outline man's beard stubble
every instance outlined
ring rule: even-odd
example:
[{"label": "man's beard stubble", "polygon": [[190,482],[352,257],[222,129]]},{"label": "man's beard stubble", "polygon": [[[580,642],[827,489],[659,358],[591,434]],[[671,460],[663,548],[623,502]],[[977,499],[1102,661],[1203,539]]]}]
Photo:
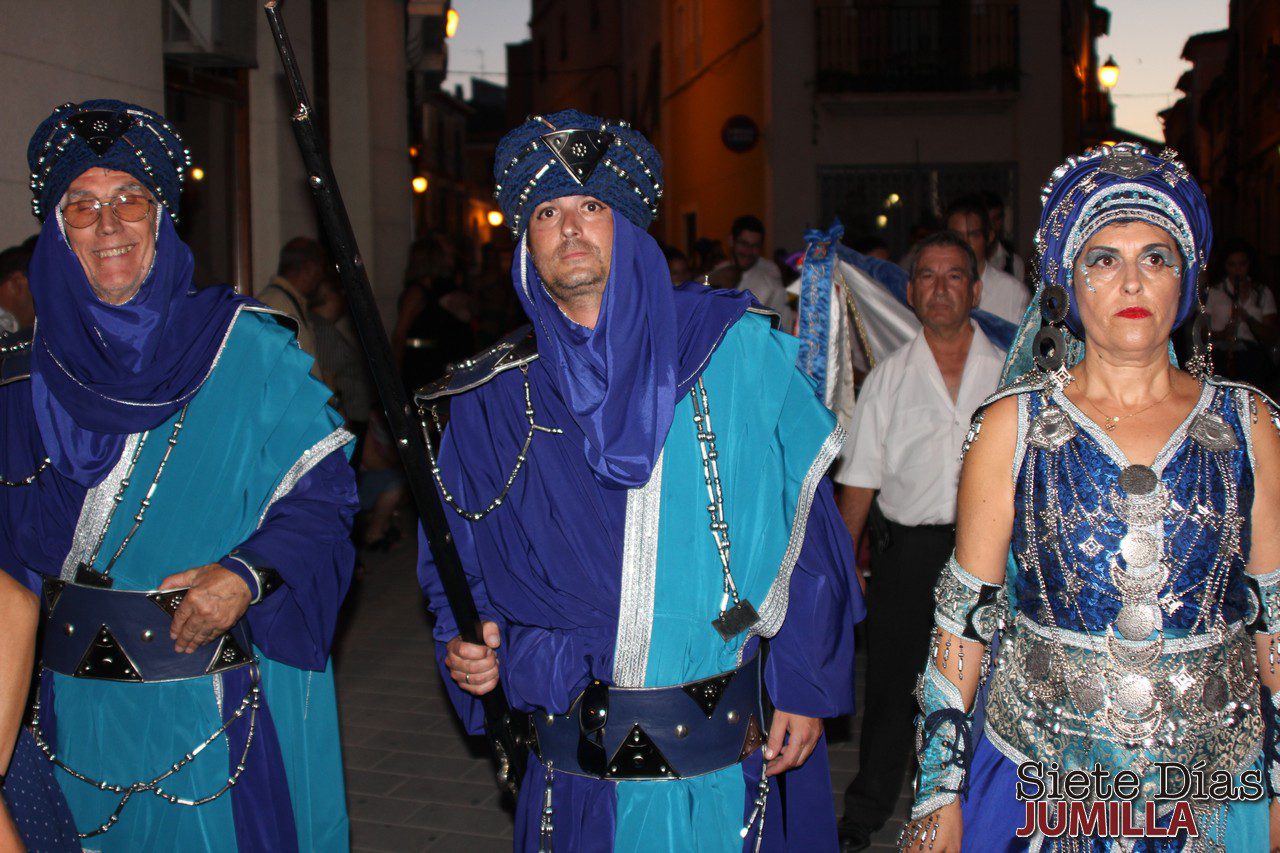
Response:
[{"label": "man's beard stubble", "polygon": [[595,260],[595,269],[579,269],[561,277],[549,275],[535,259],[535,266],[549,294],[559,303],[568,303],[585,294],[602,291],[605,283],[604,264],[599,247],[584,241],[572,240],[562,243],[556,250],[552,260],[558,260],[571,251],[588,250]]}]

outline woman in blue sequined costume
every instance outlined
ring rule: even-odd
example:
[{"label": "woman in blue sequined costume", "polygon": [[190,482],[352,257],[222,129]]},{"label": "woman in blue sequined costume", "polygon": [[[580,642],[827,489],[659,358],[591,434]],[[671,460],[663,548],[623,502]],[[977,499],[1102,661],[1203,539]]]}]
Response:
[{"label": "woman in blue sequined costume", "polygon": [[[1276,849],[1280,756],[1276,748],[1276,638],[1280,623],[1280,421],[1273,403],[1254,389],[1214,378],[1203,319],[1194,321],[1195,354],[1183,371],[1172,356],[1170,335],[1195,314],[1212,235],[1204,195],[1171,150],[1155,157],[1138,145],[1120,143],[1071,158],[1050,176],[1037,237],[1041,274],[1036,298],[1010,351],[1005,386],[975,414],[960,485],[956,551],[937,587],[935,642],[918,689],[920,777],[903,848],[917,850],[1246,851]],[[1161,763],[1177,763],[1220,783],[1197,797],[1180,789],[1177,769],[1160,776]],[[1090,771],[1080,791],[1056,791],[1047,785],[1073,770]],[[1134,791],[1116,791],[1115,781],[1134,782]],[[1121,809],[1118,794],[1137,794]]]}]

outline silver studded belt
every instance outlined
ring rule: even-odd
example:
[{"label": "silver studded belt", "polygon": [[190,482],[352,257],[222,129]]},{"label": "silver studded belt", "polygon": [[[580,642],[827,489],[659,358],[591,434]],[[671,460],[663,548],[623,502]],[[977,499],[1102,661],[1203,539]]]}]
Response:
[{"label": "silver studded belt", "polygon": [[177,652],[169,635],[170,623],[187,590],[130,591],[84,585],[49,579],[44,586],[45,617],[42,628],[41,666],[54,672],[73,677],[132,683],[168,681],[202,677],[255,663],[246,621],[242,619],[229,631],[190,654]]},{"label": "silver studded belt", "polygon": [[1002,637],[987,704],[986,729],[994,744],[1013,760],[1057,761],[1063,769],[1088,769],[1096,762],[1107,768],[1137,770],[1144,778],[1144,794],[1153,796],[1159,780],[1155,762],[1179,762],[1191,767],[1203,761],[1209,771],[1221,769],[1237,774],[1259,755],[1263,725],[1255,707],[1258,695],[1255,647],[1239,623],[1222,626],[1206,634],[1177,639],[1131,642],[1114,634],[1094,635],[1041,626],[1022,615]]},{"label": "silver studded belt", "polygon": [[540,760],[555,771],[607,780],[672,780],[703,775],[739,763],[761,746],[766,725],[762,708],[760,656],[756,655],[738,669],[686,684],[653,688],[618,688],[595,681],[578,696],[567,714],[533,714],[534,749]]}]

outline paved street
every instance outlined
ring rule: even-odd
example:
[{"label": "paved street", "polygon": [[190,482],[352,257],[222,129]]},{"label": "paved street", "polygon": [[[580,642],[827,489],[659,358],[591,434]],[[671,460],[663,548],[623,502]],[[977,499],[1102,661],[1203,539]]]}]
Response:
[{"label": "paved street", "polygon": [[[459,851],[483,853],[511,850],[512,813],[493,781],[484,743],[464,737],[454,718],[437,675],[429,643],[430,633],[414,574],[414,543],[402,540],[389,554],[365,554],[366,576],[354,586],[347,619],[339,640],[336,667],[353,848],[360,851]],[[831,725],[833,781],[836,801],[855,770],[857,719],[836,721]],[[902,821],[894,819],[876,838],[872,850],[892,850]],[[906,813],[905,790],[900,813]]]}]

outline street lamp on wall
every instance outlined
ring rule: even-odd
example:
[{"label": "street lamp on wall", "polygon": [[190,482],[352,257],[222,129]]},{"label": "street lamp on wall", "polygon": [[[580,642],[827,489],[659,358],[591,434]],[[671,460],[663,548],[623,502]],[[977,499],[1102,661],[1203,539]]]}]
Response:
[{"label": "street lamp on wall", "polygon": [[487,213],[487,221],[490,226],[495,227],[502,226],[504,219],[503,214],[497,210],[492,210]]},{"label": "street lamp on wall", "polygon": [[1120,71],[1119,67],[1116,63],[1113,56],[1108,56],[1106,61],[1098,70],[1098,79],[1100,84],[1105,90],[1109,91],[1117,85]]},{"label": "street lamp on wall", "polygon": [[415,176],[411,182],[412,188],[415,193],[420,194],[425,193],[428,188],[428,179],[423,176]]}]

